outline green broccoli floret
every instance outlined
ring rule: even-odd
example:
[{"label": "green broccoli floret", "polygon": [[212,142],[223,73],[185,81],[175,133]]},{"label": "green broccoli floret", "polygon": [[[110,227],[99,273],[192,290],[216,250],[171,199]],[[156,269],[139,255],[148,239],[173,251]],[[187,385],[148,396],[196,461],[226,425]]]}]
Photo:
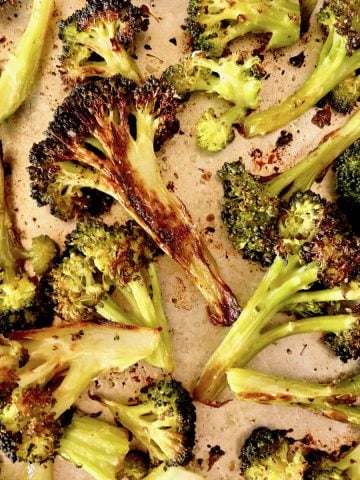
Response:
[{"label": "green broccoli floret", "polygon": [[359,248],[357,239],[350,234],[334,206],[309,191],[304,193],[297,193],[292,197],[286,210],[278,219],[278,238],[274,245],[275,259],[243,309],[238,319],[230,329],[220,345],[208,361],[201,375],[194,392],[195,398],[205,402],[214,402],[225,385],[225,372],[234,365],[244,366],[260,351],[273,342],[290,335],[317,331],[326,332],[347,330],[358,327],[358,318],[356,314],[347,313],[343,315],[323,316],[286,323],[269,329],[267,325],[276,313],[283,310],[293,297],[304,292],[317,283],[328,289],[335,287],[346,287],[352,279],[357,277],[359,270]]},{"label": "green broccoli floret", "polygon": [[134,44],[135,37],[138,32],[148,30],[148,10],[146,6],[139,7],[133,6],[130,0],[87,0],[86,6],[74,12],[69,18],[59,23],[59,36],[63,43],[63,53],[61,59],[61,69],[64,80],[68,83],[77,83],[92,77],[108,77],[116,74],[120,74],[137,83],[141,83],[141,76],[137,66],[131,55]]},{"label": "green broccoli floret", "polygon": [[307,465],[304,446],[302,442],[296,441],[288,435],[286,430],[271,429],[264,427],[259,427],[254,430],[246,440],[240,452],[241,472],[245,480],[277,480],[282,479],[303,480]]},{"label": "green broccoli floret", "polygon": [[204,480],[204,477],[179,466],[165,466],[162,464],[152,470],[143,480]]},{"label": "green broccoli floret", "polygon": [[9,339],[1,338],[0,351],[0,383],[1,387],[0,406],[0,449],[13,461],[24,461],[42,463],[53,460],[59,446],[62,427],[67,421],[67,412],[79,396],[100,373],[112,369],[123,370],[151,354],[158,345],[160,331],[136,327],[128,327],[109,323],[107,324],[78,323],[68,326],[49,327],[36,330],[14,332],[9,335]]},{"label": "green broccoli floret", "polygon": [[51,212],[64,220],[85,215],[95,207],[99,210],[99,197],[93,195],[94,190],[107,194],[117,200],[129,214],[153,239],[161,249],[180,264],[193,279],[207,300],[212,318],[215,322],[226,325],[230,324],[237,318],[240,309],[234,295],[220,277],[215,262],[182,202],[166,188],[161,177],[155,151],[163,142],[177,131],[178,123],[175,114],[178,101],[176,92],[164,81],[151,78],[140,87],[135,88],[135,84],[119,76],[86,83],[77,87],[56,111],[54,119],[48,127],[45,140],[32,146],[29,170],[32,184],[32,195],[40,205],[50,205]]},{"label": "green broccoli floret", "polygon": [[37,72],[44,43],[48,25],[52,15],[54,4],[54,0],[33,0],[33,4],[30,18],[25,31],[22,36],[15,50],[11,54],[0,76],[0,98],[2,99],[0,103],[0,124],[15,112],[31,93]]},{"label": "green broccoli floret", "polygon": [[189,394],[180,383],[174,380],[161,380],[142,391],[135,405],[123,405],[118,402],[112,401],[102,398],[101,401],[110,408],[117,421],[130,431],[140,443],[148,450],[151,461],[155,463],[164,462],[170,466],[186,465],[190,461],[195,440],[195,425],[196,417],[195,408]]},{"label": "green broccoli floret", "polygon": [[326,30],[327,37],[320,53],[316,67],[298,90],[278,104],[260,112],[256,112],[246,117],[243,125],[246,136],[251,137],[268,133],[288,124],[310,109],[322,98],[331,91],[341,82],[360,67],[360,38],[359,5],[358,0],[326,0],[318,15],[318,21],[321,27]]},{"label": "green broccoli floret", "polygon": [[98,419],[76,413],[73,417],[70,425],[64,428],[58,451],[60,456],[86,471],[96,480],[114,480],[119,472],[122,468],[125,457],[129,450],[129,436],[126,430],[110,424]]},{"label": "green broccoli floret", "polygon": [[[52,288],[51,298],[55,301],[55,311],[66,321],[73,322],[92,319],[96,313],[109,320],[129,325],[145,326],[151,328],[161,327],[161,341],[155,352],[147,361],[172,373],[174,367],[171,342],[168,323],[162,305],[161,291],[154,261],[160,252],[156,245],[135,222],[130,221],[123,225],[107,225],[101,221],[92,220],[76,224],[77,228],[67,236],[65,253],[61,261],[49,272],[49,282]],[[122,299],[128,309],[118,303]]]},{"label": "green broccoli floret", "polygon": [[215,57],[220,57],[229,42],[248,33],[271,33],[267,48],[277,48],[295,43],[299,39],[300,31],[300,9],[298,0],[236,0],[230,3],[226,0],[189,0],[188,15],[186,22],[187,30],[190,35],[193,50],[201,50]]},{"label": "green broccoli floret", "polygon": [[331,105],[336,111],[340,113],[347,114],[351,112],[356,105],[360,97],[360,75],[355,75],[355,74],[348,77],[340,83],[329,93],[328,98]]}]

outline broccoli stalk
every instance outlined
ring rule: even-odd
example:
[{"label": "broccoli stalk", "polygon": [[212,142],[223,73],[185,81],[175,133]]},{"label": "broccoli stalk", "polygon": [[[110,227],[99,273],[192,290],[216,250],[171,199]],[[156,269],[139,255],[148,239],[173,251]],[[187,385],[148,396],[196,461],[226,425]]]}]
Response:
[{"label": "broccoli stalk", "polygon": [[59,36],[63,43],[63,53],[61,59],[61,68],[64,80],[68,83],[77,83],[92,77],[108,77],[116,74],[120,74],[129,79],[139,83],[143,80],[137,66],[131,55],[136,33],[147,30],[149,21],[147,7],[136,7],[128,0],[88,0],[86,6],[74,12],[69,18],[59,23]]},{"label": "broccoli stalk", "polygon": [[179,466],[173,467],[168,467],[163,465],[159,465],[159,466],[153,469],[143,480],[204,480],[204,477]]},{"label": "broccoli stalk", "polygon": [[326,384],[313,383],[306,381],[299,381],[282,377],[278,377],[242,368],[232,368],[227,371],[227,380],[230,387],[238,399],[266,404],[277,404],[301,407],[319,413],[328,418],[356,425],[360,425],[360,408],[356,404],[360,397],[360,374],[355,375],[351,378]]},{"label": "broccoli stalk", "polygon": [[350,315],[330,317],[325,321],[326,317],[315,318],[268,329],[268,322],[291,301],[292,297],[309,289],[313,284],[320,282],[328,288],[342,286],[346,289],[346,285],[358,273],[358,247],[356,239],[344,231],[341,218],[337,217],[337,212],[332,206],[313,193],[309,192],[295,194],[292,198],[287,211],[280,217],[278,227],[277,253],[273,262],[239,316],[219,346],[208,361],[197,383],[194,394],[195,398],[205,402],[214,402],[225,386],[225,371],[234,366],[244,366],[262,349],[274,341],[284,336],[307,331],[330,331],[334,324],[334,330],[356,328],[358,323],[356,315]]},{"label": "broccoli stalk", "polygon": [[320,53],[316,67],[297,91],[276,105],[264,111],[254,113],[245,118],[243,125],[246,136],[251,137],[268,133],[286,125],[297,118],[308,110],[346,78],[360,67],[359,12],[357,0],[327,0],[318,15],[318,23],[327,30],[327,37]]},{"label": "broccoli stalk", "polygon": [[180,383],[174,380],[161,380],[151,386],[140,394],[135,405],[124,405],[120,403],[102,398],[102,402],[109,407],[116,419],[135,436],[138,441],[148,450],[152,463],[164,462],[170,466],[178,466],[185,465],[190,461],[195,440],[195,427],[196,413],[189,394]]},{"label": "broccoli stalk", "polygon": [[26,99],[30,95],[35,79],[37,73],[49,21],[52,15],[54,4],[54,0],[33,0],[32,12],[27,26],[16,48],[9,58],[0,76],[0,98],[2,99],[0,105],[0,124],[14,113]]},{"label": "broccoli stalk", "polygon": [[114,480],[121,468],[125,457],[129,450],[129,445],[128,432],[124,429],[106,423],[98,419],[78,414],[74,415],[70,425],[64,428],[58,452],[60,456],[86,471],[96,480]]},{"label": "broccoli stalk", "polygon": [[53,462],[47,462],[43,464],[35,463],[23,463],[23,470],[21,480],[53,480]]},{"label": "broccoli stalk", "polygon": [[220,57],[229,42],[248,33],[270,33],[271,37],[266,48],[277,48],[295,43],[300,34],[300,11],[299,2],[295,0],[267,0],[263,1],[251,0],[236,0],[230,3],[226,0],[190,0],[188,10],[188,16],[186,20],[187,30],[191,37],[193,50],[201,50],[214,57]]},{"label": "broccoli stalk", "polygon": [[164,252],[179,263],[193,279],[207,300],[213,320],[224,325],[231,324],[239,315],[239,307],[233,293],[220,277],[214,260],[181,201],[169,192],[162,181],[155,153],[157,148],[179,128],[175,117],[176,93],[164,82],[151,78],[141,87],[135,88],[134,84],[118,76],[78,86],[56,111],[55,118],[48,127],[46,140],[32,147],[30,173],[32,185],[32,195],[40,205],[49,204],[52,213],[64,219],[79,217],[93,210],[93,206],[99,207],[99,197],[94,195],[93,190],[106,193],[118,201]]}]

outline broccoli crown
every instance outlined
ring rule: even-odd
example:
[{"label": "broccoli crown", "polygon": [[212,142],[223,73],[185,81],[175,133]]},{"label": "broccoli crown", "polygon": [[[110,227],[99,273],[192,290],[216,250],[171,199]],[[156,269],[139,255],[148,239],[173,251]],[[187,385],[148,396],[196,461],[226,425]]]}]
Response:
[{"label": "broccoli crown", "polygon": [[335,171],[336,189],[338,196],[338,203],[341,209],[343,210],[352,226],[357,233],[360,232],[359,216],[360,212],[360,140],[356,140],[353,144],[344,151],[337,159],[335,163]]},{"label": "broccoli crown", "polygon": [[249,2],[238,0],[229,4],[228,0],[217,0],[213,2],[208,0],[189,0],[188,16],[186,20],[187,30],[191,37],[193,49],[207,52],[213,56],[219,57],[229,42],[250,32],[255,33],[271,33],[271,37],[268,43],[268,48],[276,48],[292,44],[300,37],[300,11],[299,2],[292,0],[268,0],[260,2],[256,1]]},{"label": "broccoli crown", "polygon": [[151,460],[156,463],[160,461],[164,462],[168,465],[185,465],[190,461],[195,440],[195,425],[196,417],[195,408],[189,394],[180,383],[174,380],[161,380],[145,389],[138,398],[138,405],[126,406],[115,402],[103,399],[104,403],[108,405],[117,420],[129,430],[148,450]]},{"label": "broccoli crown", "polygon": [[328,95],[329,101],[331,105],[336,111],[340,113],[347,114],[351,112],[355,106],[357,102],[360,97],[360,75],[351,75],[337,85]]},{"label": "broccoli crown", "polygon": [[29,257],[34,271],[37,275],[43,275],[49,270],[53,263],[58,253],[58,248],[54,241],[50,237],[46,235],[40,235],[33,238],[31,246],[29,253]]},{"label": "broccoli crown", "polygon": [[302,480],[307,465],[301,443],[299,445],[291,438],[286,436],[288,432],[285,430],[274,430],[264,427],[259,427],[252,432],[245,442],[240,453],[241,471],[246,480],[258,480],[262,479],[273,480],[277,480],[281,478],[296,480]]},{"label": "broccoli crown", "polygon": [[[336,356],[340,358],[342,362],[347,363],[350,359],[357,360],[360,356],[360,329],[358,325],[353,328],[336,333],[332,332],[328,332],[324,334],[323,339],[328,348],[334,352]],[[352,310],[352,313],[359,318],[360,314],[359,306],[355,306]]]},{"label": "broccoli crown", "polygon": [[147,454],[139,450],[130,450],[124,459],[123,466],[121,473],[122,477],[126,478],[128,480],[142,480],[147,474],[150,468],[150,460]]},{"label": "broccoli crown", "polygon": [[88,0],[86,6],[74,12],[69,18],[59,23],[59,36],[63,43],[63,51],[61,59],[61,68],[65,81],[72,83],[82,81],[90,77],[107,77],[117,74],[121,74],[127,78],[139,82],[141,78],[137,67],[131,55],[135,37],[138,32],[147,30],[149,22],[148,17],[148,10],[146,6],[136,7],[128,0]]},{"label": "broccoli crown", "polygon": [[230,238],[236,247],[240,250],[245,258],[259,261],[264,265],[271,265],[275,254],[274,247],[277,237],[277,221],[281,207],[281,203],[277,197],[271,197],[262,187],[255,177],[246,171],[241,161],[230,163],[225,163],[218,173],[222,180],[224,193],[223,198],[221,216],[226,226]]}]

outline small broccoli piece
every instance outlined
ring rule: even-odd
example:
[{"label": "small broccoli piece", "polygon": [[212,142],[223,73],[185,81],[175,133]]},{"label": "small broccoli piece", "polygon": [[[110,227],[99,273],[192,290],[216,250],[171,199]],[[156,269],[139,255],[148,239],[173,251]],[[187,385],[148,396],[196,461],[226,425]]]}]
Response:
[{"label": "small broccoli piece", "polygon": [[179,466],[165,466],[162,464],[152,470],[143,480],[204,480],[204,477]]},{"label": "small broccoli piece", "polygon": [[[197,383],[194,394],[195,398],[205,402],[214,402],[225,386],[225,372],[234,365],[244,366],[260,351],[273,342],[290,335],[308,332],[337,332],[358,327],[358,318],[356,314],[347,313],[343,315],[327,315],[283,324],[269,329],[268,324],[275,314],[291,302],[292,298],[307,291],[315,284],[319,284],[326,289],[341,287],[346,288],[350,281],[356,279],[359,271],[359,249],[357,239],[348,232],[337,209],[330,203],[309,191],[304,193],[297,193],[291,199],[287,208],[278,220],[277,234],[278,238],[274,245],[275,256],[273,262],[239,316],[217,349],[208,361]],[[308,302],[312,298],[309,293]]]},{"label": "small broccoli piece", "polygon": [[326,32],[326,39],[321,50],[316,67],[297,91],[276,105],[271,107],[264,111],[256,112],[246,117],[243,125],[246,136],[251,137],[268,133],[288,124],[307,111],[345,79],[355,72],[360,66],[360,29],[358,0],[326,0],[318,15],[318,21],[320,25]]},{"label": "small broccoli piece", "polygon": [[138,397],[136,405],[123,405],[117,402],[102,398],[102,402],[109,407],[116,419],[135,436],[138,441],[148,450],[151,461],[155,463],[164,462],[170,466],[176,466],[185,465],[190,461],[195,440],[195,426],[196,416],[195,409],[189,394],[180,383],[174,380],[162,380],[146,388]]},{"label": "small broccoli piece", "polygon": [[359,221],[360,211],[360,139],[358,139],[339,156],[335,163],[335,169],[336,191],[338,195],[338,199],[337,200],[340,207],[344,212],[353,228],[356,233],[360,233],[360,225]]},{"label": "small broccoli piece", "polygon": [[307,471],[305,473],[304,480],[358,480],[360,473],[360,448],[359,444],[354,446],[344,446],[340,451],[329,454],[329,453],[322,451],[311,451],[307,456],[307,460],[309,464]]},{"label": "small broccoli piece", "polygon": [[122,370],[151,354],[158,344],[160,331],[136,327],[130,328],[110,323],[104,324],[77,323],[69,326],[48,327],[36,330],[12,332],[8,340],[2,337],[0,348],[0,380],[2,395],[0,409],[0,449],[13,461],[24,461],[42,463],[53,460],[59,446],[62,427],[67,421],[67,410],[72,406],[79,396],[100,373],[112,369]]},{"label": "small broccoli piece", "polygon": [[146,31],[149,25],[147,6],[137,7],[133,5],[130,0],[87,0],[86,6],[72,14],[69,18],[59,23],[59,36],[63,43],[63,52],[61,58],[61,69],[64,80],[68,83],[77,83],[92,77],[108,77],[116,74],[120,74],[137,83],[141,83],[141,75],[135,62],[131,56],[136,34],[141,31]]},{"label": "small broccoli piece", "polygon": [[128,480],[141,480],[145,478],[149,471],[150,465],[150,460],[147,454],[141,451],[137,450],[130,450],[124,459],[123,467],[120,472],[119,477]]},{"label": "small broccoli piece", "polygon": [[42,464],[36,463],[23,463],[22,480],[53,480],[53,462],[47,462]]},{"label": "small broccoli piece", "polygon": [[129,443],[128,432],[124,429],[109,424],[98,419],[76,413],[73,417],[70,425],[64,428],[58,451],[60,456],[86,471],[96,480],[114,480],[121,469],[126,455],[129,450]]},{"label": "small broccoli piece", "polygon": [[229,325],[237,318],[240,309],[233,293],[220,277],[215,262],[182,202],[166,188],[161,178],[155,150],[178,130],[178,123],[175,116],[178,95],[166,82],[152,78],[136,89],[133,83],[119,76],[109,78],[86,83],[77,87],[56,111],[54,120],[50,124],[46,133],[47,139],[32,147],[29,171],[32,185],[32,195],[41,206],[49,204],[52,213],[64,219],[85,216],[94,205],[99,206],[98,197],[93,196],[93,190],[106,193],[119,202],[136,222],[144,229],[161,249],[180,264],[193,279],[207,300],[212,319],[219,324]]},{"label": "small broccoli piece", "polygon": [[282,478],[296,480],[303,480],[305,471],[307,467],[307,462],[304,455],[305,451],[303,443],[295,440],[288,436],[287,430],[274,430],[264,427],[259,427],[252,432],[245,442],[240,452],[241,472],[245,480],[277,480]]},{"label": "small broccoli piece", "polygon": [[51,238],[46,235],[40,235],[33,238],[31,246],[28,252],[27,257],[31,262],[33,268],[36,275],[40,276],[46,273],[51,267],[58,253],[58,247]]},{"label": "small broccoli piece", "polygon": [[329,93],[328,98],[331,105],[336,111],[340,113],[347,114],[351,112],[355,106],[360,97],[360,75],[351,75],[344,80],[340,83]]},{"label": "small broccoli piece", "polygon": [[267,0],[263,1],[249,0],[236,0],[230,3],[226,0],[189,0],[188,15],[186,22],[187,30],[190,35],[193,50],[201,50],[214,57],[220,57],[229,42],[248,33],[271,33],[267,48],[277,48],[293,44],[299,39],[300,31],[300,11],[299,2],[295,0]]},{"label": "small broccoli piece", "polygon": [[32,12],[27,27],[14,51],[10,56],[0,76],[0,98],[2,99],[0,105],[0,124],[14,113],[26,99],[30,95],[35,80],[49,22],[52,15],[54,4],[54,0],[33,0]]}]

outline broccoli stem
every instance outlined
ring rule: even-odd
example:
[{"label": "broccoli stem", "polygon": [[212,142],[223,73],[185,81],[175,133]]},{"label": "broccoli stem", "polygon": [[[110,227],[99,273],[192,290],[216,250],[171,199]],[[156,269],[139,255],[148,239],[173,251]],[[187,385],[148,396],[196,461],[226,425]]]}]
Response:
[{"label": "broccoli stem", "polygon": [[21,479],[24,480],[53,480],[53,462],[48,462],[44,464],[32,463],[23,463],[23,469]]},{"label": "broccoli stem", "polygon": [[95,309],[100,315],[106,319],[114,322],[132,326],[136,325],[139,326],[141,325],[141,321],[136,317],[129,312],[123,310],[115,300],[108,296],[100,301],[96,306]]},{"label": "broccoli stem", "polygon": [[257,135],[263,135],[286,125],[297,118],[308,110],[313,106],[339,83],[355,71],[358,67],[360,63],[360,50],[355,51],[350,57],[347,53],[346,46],[347,40],[346,36],[340,35],[333,26],[329,26],[329,33],[320,53],[317,66],[303,84],[296,92],[280,102],[279,104],[271,107],[264,111],[256,112],[246,117],[243,124],[245,133],[247,137],[253,137]]},{"label": "broccoli stem", "polygon": [[320,384],[272,376],[250,370],[238,368],[232,368],[227,373],[227,379],[231,389],[239,399],[247,401],[255,401],[260,403],[299,406],[321,414],[329,418],[344,422],[352,423],[356,425],[360,425],[360,408],[352,404],[360,399],[360,374],[356,375],[350,379],[341,381],[337,383],[324,384]]},{"label": "broccoli stem", "polygon": [[326,302],[349,301],[353,301],[360,300],[360,287],[358,283],[354,281],[349,283],[348,288],[340,287],[334,287],[327,289],[313,291],[303,292],[294,295],[287,301],[286,305],[282,307],[282,310],[285,306],[292,305],[302,303],[317,302]]},{"label": "broccoli stem", "polygon": [[36,77],[49,21],[52,15],[54,4],[54,0],[34,0],[31,15],[27,27],[18,44],[15,50],[10,56],[0,77],[0,124],[14,113],[30,94]]},{"label": "broccoli stem", "polygon": [[287,201],[297,191],[305,191],[311,187],[314,182],[319,176],[342,152],[356,141],[360,135],[360,110],[355,113],[341,127],[325,137],[321,143],[301,161],[289,169],[281,173],[273,179],[263,184],[266,191],[273,197],[278,196],[285,190],[287,191],[281,195]]}]

